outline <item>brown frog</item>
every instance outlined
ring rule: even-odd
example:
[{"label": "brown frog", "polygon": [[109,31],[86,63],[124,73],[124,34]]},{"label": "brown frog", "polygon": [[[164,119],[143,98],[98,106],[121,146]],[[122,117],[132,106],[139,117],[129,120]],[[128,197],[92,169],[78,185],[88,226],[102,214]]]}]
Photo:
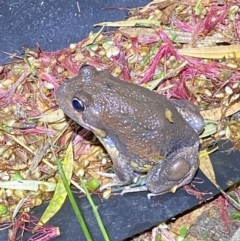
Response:
[{"label": "brown frog", "polygon": [[168,100],[165,96],[156,93],[140,86],[122,81],[114,77],[108,71],[97,71],[95,67],[84,65],[79,71],[79,75],[66,81],[57,89],[56,93],[57,101],[61,109],[72,119],[85,128],[92,131],[104,146],[112,160],[115,173],[115,177],[110,185],[115,186],[130,184],[143,172],[147,173],[145,186],[141,186],[137,191],[148,190],[153,193],[158,194],[166,192],[173,188],[175,189],[191,182],[199,166],[198,150],[199,146],[199,140],[198,133],[203,129],[204,123],[203,119],[200,115],[197,107],[187,101]]}]

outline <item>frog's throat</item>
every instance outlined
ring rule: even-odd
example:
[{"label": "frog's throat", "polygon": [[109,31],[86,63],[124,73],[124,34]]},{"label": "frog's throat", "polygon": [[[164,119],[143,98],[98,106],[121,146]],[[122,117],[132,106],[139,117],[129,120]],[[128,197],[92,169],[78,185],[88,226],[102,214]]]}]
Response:
[{"label": "frog's throat", "polygon": [[87,129],[88,130],[92,131],[97,137],[104,138],[107,136],[107,133],[103,130],[90,125],[89,124],[84,122],[82,118],[82,115],[78,113],[77,118],[77,123],[81,126]]}]

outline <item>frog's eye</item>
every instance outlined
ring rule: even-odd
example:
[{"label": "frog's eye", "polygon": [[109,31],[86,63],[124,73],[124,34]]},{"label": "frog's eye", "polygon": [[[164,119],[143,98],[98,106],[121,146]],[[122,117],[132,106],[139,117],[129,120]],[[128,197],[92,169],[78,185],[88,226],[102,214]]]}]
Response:
[{"label": "frog's eye", "polygon": [[87,109],[86,108],[86,107],[82,100],[78,99],[79,98],[74,97],[72,101],[72,105],[75,111],[80,112],[81,112]]}]

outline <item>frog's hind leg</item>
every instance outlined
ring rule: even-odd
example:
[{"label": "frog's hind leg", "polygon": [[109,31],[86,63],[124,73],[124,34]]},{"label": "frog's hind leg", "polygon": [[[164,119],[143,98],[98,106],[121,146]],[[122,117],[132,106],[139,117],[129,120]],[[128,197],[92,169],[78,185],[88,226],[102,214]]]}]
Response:
[{"label": "frog's hind leg", "polygon": [[170,191],[175,192],[177,188],[185,185],[191,182],[199,166],[199,161],[197,148],[195,146],[191,147],[184,147],[176,151],[169,156],[164,160],[152,168],[148,173],[146,179],[146,185],[149,191],[155,194],[161,194]]}]

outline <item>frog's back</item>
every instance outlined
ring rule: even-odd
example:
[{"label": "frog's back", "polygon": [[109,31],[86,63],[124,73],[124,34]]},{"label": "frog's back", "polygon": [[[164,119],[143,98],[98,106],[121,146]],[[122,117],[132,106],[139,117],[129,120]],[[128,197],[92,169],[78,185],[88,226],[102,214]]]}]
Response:
[{"label": "frog's back", "polygon": [[[156,159],[170,154],[176,149],[188,146],[193,146],[199,140],[198,135],[188,124],[177,110],[171,101],[170,101],[164,96],[139,86],[125,82],[113,77],[104,79],[103,75],[101,79],[104,83],[105,89],[105,93],[109,101],[109,113],[114,117],[110,120],[110,119],[106,118],[106,123],[108,127],[108,133],[109,137],[115,144],[120,153],[127,153],[133,159],[139,157],[146,159]],[[111,125],[114,121],[115,125]],[[112,105],[116,106],[113,109]],[[107,123],[107,119],[110,121]],[[118,99],[116,100],[116,95]]]}]

